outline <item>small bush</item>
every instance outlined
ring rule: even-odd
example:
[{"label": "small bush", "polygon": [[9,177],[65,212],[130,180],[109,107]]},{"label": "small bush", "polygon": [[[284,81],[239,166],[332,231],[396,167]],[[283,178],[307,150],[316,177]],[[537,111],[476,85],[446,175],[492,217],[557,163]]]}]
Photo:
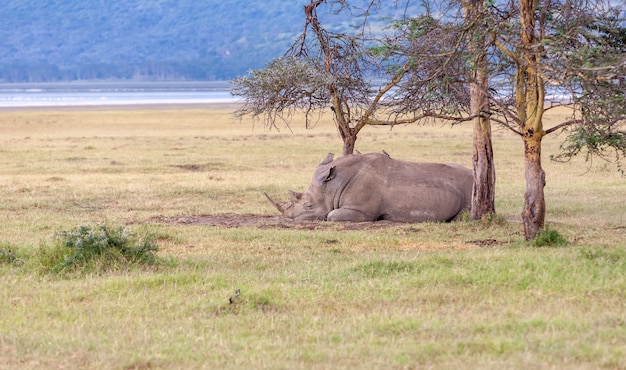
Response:
[{"label": "small bush", "polygon": [[534,241],[534,245],[537,247],[557,247],[564,246],[568,244],[567,240],[561,235],[558,231],[547,228],[541,230],[538,234]]},{"label": "small bush", "polygon": [[152,243],[150,236],[139,238],[126,227],[111,228],[105,225],[80,226],[74,231],[63,231],[58,235],[59,243],[52,249],[40,251],[40,258],[43,266],[54,273],[67,272],[103,272],[117,270],[123,270],[133,265],[153,265],[157,262],[156,253],[158,249],[156,244]]},{"label": "small bush", "polygon": [[8,245],[0,245],[0,264],[13,264],[18,263],[19,259],[16,253],[12,247]]}]

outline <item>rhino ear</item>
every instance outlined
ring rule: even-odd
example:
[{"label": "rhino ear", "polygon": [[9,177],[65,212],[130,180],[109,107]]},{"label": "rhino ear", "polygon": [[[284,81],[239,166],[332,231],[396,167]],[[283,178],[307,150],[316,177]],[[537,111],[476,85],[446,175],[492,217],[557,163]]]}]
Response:
[{"label": "rhino ear", "polygon": [[318,183],[322,184],[327,182],[335,178],[336,174],[336,168],[337,167],[333,166],[327,170],[321,173],[317,179]]},{"label": "rhino ear", "polygon": [[334,158],[334,154],[332,153],[328,153],[327,157],[318,165],[321,165],[319,166],[328,164],[332,162]]},{"label": "rhino ear", "polygon": [[291,190],[289,190],[289,192],[291,199],[292,202],[296,202],[302,198],[303,193],[295,192]]}]

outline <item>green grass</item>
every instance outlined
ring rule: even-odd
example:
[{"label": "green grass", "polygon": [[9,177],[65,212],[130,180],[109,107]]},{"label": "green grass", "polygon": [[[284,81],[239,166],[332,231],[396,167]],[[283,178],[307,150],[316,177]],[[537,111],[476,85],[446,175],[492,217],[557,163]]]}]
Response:
[{"label": "green grass", "polygon": [[[524,185],[520,142],[506,132],[494,131],[497,172],[497,216],[486,220],[438,224],[393,225],[365,230],[351,230],[334,223],[315,230],[284,228],[236,228],[163,223],[164,218],[223,213],[275,214],[261,193],[284,199],[288,189],[304,191],[317,164],[330,151],[340,152],[340,143],[331,121],[321,121],[316,129],[271,132],[233,121],[228,111],[196,109],[156,110],[0,112],[0,128],[3,132],[0,162],[0,317],[0,369],[87,368],[152,369],[225,368],[428,368],[441,369],[508,368],[626,369],[626,230],[625,207],[626,181],[613,169],[598,165],[588,168],[582,160],[562,165],[544,161],[547,174],[547,227],[538,244],[524,242],[520,217]],[[51,252],[58,245],[60,232],[73,233],[81,225],[113,225],[148,234],[165,263],[146,268],[131,267],[95,269],[76,274],[52,274],[42,267],[41,251]],[[395,158],[471,163],[470,127],[412,127],[366,128],[356,145],[361,152],[386,150]],[[558,141],[545,141],[546,159],[558,146]],[[241,293],[230,302],[237,288]]]},{"label": "green grass", "polygon": [[[32,289],[3,297],[4,313],[9,305],[19,312],[2,329],[11,329],[2,340],[15,349],[17,360],[28,361],[35,358],[56,366],[81,356],[89,367],[123,367],[138,361],[153,362],[167,368],[201,367],[208,365],[224,367],[333,367],[336,363],[344,366],[397,367],[412,365],[443,367],[520,367],[524,364],[587,367],[623,367],[625,281],[626,251],[622,248],[609,254],[598,248],[552,249],[511,248],[463,251],[366,252],[362,256],[341,248],[317,252],[315,264],[286,256],[260,257],[235,263],[233,254],[206,260],[191,259],[164,273],[122,275],[78,280],[46,280],[11,272],[4,281],[28,283]],[[242,292],[233,305],[227,301],[237,287]]]},{"label": "green grass", "polygon": [[57,244],[50,246],[41,246],[36,254],[35,263],[43,273],[62,274],[98,274],[121,270],[127,270],[132,267],[143,266],[155,266],[160,262],[156,256],[159,247],[151,240],[155,237],[151,235],[140,236],[127,227],[103,225],[81,225],[74,230],[59,232]]}]

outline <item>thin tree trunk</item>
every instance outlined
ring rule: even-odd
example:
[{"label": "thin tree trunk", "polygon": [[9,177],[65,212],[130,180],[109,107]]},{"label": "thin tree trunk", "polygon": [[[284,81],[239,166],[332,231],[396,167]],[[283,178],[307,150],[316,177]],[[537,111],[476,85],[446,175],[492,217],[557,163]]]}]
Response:
[{"label": "thin tree trunk", "polygon": [[351,135],[343,139],[343,143],[344,141],[343,147],[342,156],[346,156],[352,154],[353,154],[355,148],[355,144],[357,137],[356,135]]},{"label": "thin tree trunk", "polygon": [[343,142],[342,156],[346,156],[354,152],[358,131],[350,127],[348,120],[343,110],[343,106],[336,90],[335,86],[331,84],[328,89],[331,96],[331,100],[333,107],[338,132]]},{"label": "thin tree trunk", "polygon": [[524,227],[524,233],[526,240],[534,239],[540,229],[544,227],[546,205],[545,204],[544,188],[546,183],[545,174],[541,165],[541,144],[544,134],[542,119],[544,111],[545,95],[545,87],[541,71],[541,50],[536,33],[534,13],[538,4],[533,0],[520,0],[520,17],[523,65],[518,65],[516,73],[516,100],[518,116],[522,125],[520,130],[524,144],[525,154],[524,152],[526,188],[524,196],[524,207],[522,213],[522,220]]},{"label": "thin tree trunk", "polygon": [[472,115],[479,115],[474,119],[473,134],[473,173],[474,183],[472,196],[471,219],[479,219],[488,214],[495,213],[495,187],[496,177],[493,156],[491,129],[491,124],[489,118],[485,115],[489,111],[488,98],[486,94],[488,87],[487,75],[486,74],[487,64],[485,55],[482,51],[475,59],[475,82],[470,85],[470,107]]},{"label": "thin tree trunk", "polygon": [[526,91],[523,112],[524,122],[522,133],[522,138],[524,145],[524,155],[526,188],[524,196],[524,207],[522,213],[522,221],[524,225],[524,234],[526,240],[534,239],[540,229],[544,227],[546,204],[545,206],[544,188],[546,183],[545,174],[541,164],[541,149],[542,139],[545,134],[542,127],[542,121],[545,90],[542,79],[533,68],[528,68],[525,73],[526,77],[525,85]]},{"label": "thin tree trunk", "polygon": [[479,219],[486,215],[495,213],[495,184],[496,178],[491,137],[491,129],[489,119],[480,117],[476,119],[474,123],[473,138],[473,171],[474,183],[472,197],[471,219]]},{"label": "thin tree trunk", "polygon": [[522,214],[522,219],[524,227],[524,234],[527,241],[535,238],[538,232],[544,225],[546,208],[544,195],[545,177],[545,173],[541,165],[541,136],[538,135],[524,136],[525,158],[525,172],[526,188],[524,196],[524,206]]},{"label": "thin tree trunk", "polygon": [[[342,101],[338,93],[337,88],[332,81],[327,87],[331,102],[335,115],[337,127],[343,143],[342,156],[348,155],[354,153],[355,144],[357,137],[357,132],[351,128],[349,122],[343,109]],[[325,2],[325,0],[314,0],[308,5],[304,6],[304,10],[307,21],[311,26],[320,44],[320,47],[324,55],[324,68],[326,73],[331,73],[331,67],[333,63],[333,58],[335,51],[331,46],[329,36],[322,28],[317,18],[316,9],[318,6]]]},{"label": "thin tree trunk", "polygon": [[469,50],[473,57],[473,81],[470,85],[470,114],[476,116],[473,122],[473,188],[471,206],[471,219],[479,219],[488,214],[495,213],[495,170],[493,155],[490,119],[488,115],[489,109],[489,102],[487,94],[488,88],[486,49],[486,37],[481,21],[484,8],[483,0],[467,0],[460,2],[464,8],[466,24],[473,24],[475,28],[474,36],[470,41]]},{"label": "thin tree trunk", "polygon": [[[541,145],[542,139],[545,134],[542,129],[542,117],[543,107],[538,111],[537,104],[530,104],[528,109],[537,113],[537,115],[531,114],[526,123],[524,133],[522,137],[524,145],[525,178],[526,182],[526,188],[524,196],[524,207],[522,213],[522,221],[524,225],[524,234],[527,241],[535,238],[539,230],[544,227],[545,215],[546,207],[545,203],[544,188],[546,183],[545,174],[541,164]],[[537,108],[529,108],[533,106]]]}]

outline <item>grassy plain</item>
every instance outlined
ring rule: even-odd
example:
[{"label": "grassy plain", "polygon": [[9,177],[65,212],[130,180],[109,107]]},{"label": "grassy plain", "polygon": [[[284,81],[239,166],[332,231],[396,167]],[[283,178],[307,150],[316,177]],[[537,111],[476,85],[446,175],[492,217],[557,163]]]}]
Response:
[{"label": "grassy plain", "polygon": [[[437,369],[512,368],[626,369],[626,180],[609,164],[579,160],[560,165],[547,159],[558,150],[559,137],[547,139],[544,144],[548,225],[569,240],[567,247],[535,247],[524,242],[520,221],[524,184],[521,141],[507,131],[494,131],[497,174],[497,219],[492,221],[397,225],[355,230],[332,224],[316,229],[264,227],[225,227],[165,222],[171,218],[212,214],[275,214],[261,193],[283,199],[289,189],[304,190],[317,163],[329,152],[341,153],[340,140],[329,117],[322,117],[314,129],[305,130],[297,119],[288,130],[268,131],[254,122],[233,120],[231,107],[200,106],[71,110],[0,111],[0,247],[22,256],[18,261],[0,263],[0,369],[25,368],[145,368],[428,368]],[[156,234],[160,255],[176,262],[153,268],[135,268],[122,272],[66,278],[37,272],[35,253],[54,244],[60,231],[95,223],[129,226]],[[434,125],[425,127],[365,128],[356,145],[361,152],[386,150],[395,158],[418,161],[442,161],[471,165],[471,127]],[[235,289],[242,292],[232,305],[227,301]],[[562,111],[547,119],[555,123]]]}]

